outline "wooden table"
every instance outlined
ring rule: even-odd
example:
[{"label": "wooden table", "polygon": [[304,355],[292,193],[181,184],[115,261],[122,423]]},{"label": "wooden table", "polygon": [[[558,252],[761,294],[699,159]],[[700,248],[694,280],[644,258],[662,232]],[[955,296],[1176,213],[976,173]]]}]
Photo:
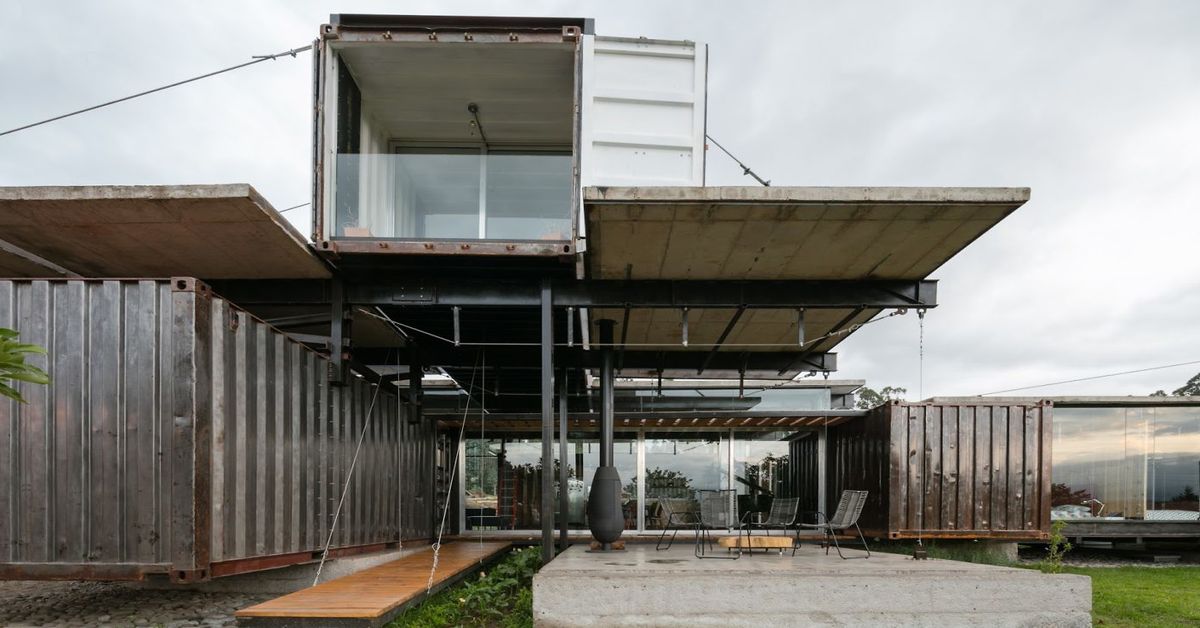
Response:
[{"label": "wooden table", "polygon": [[785,549],[792,549],[794,538],[786,535],[774,536],[756,535],[748,536],[741,535],[720,537],[717,543],[722,547],[729,549],[739,548],[748,550],[752,553],[754,549],[761,548],[765,550],[777,548],[781,555]]}]

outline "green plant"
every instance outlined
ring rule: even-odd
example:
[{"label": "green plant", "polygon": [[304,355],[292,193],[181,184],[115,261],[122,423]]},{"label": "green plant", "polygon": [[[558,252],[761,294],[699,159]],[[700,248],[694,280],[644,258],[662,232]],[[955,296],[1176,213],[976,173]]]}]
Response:
[{"label": "green plant", "polygon": [[532,625],[532,578],[541,565],[540,548],[533,547],[514,551],[489,571],[482,571],[479,576],[434,596],[400,617],[389,625],[393,627],[487,626],[524,627]]},{"label": "green plant", "polygon": [[46,350],[36,345],[22,343],[18,341],[19,334],[13,330],[5,328],[0,328],[0,395],[25,403],[24,399],[13,383],[18,382],[25,382],[44,385],[49,383],[50,379],[47,373],[41,369],[26,362],[27,356],[31,354],[45,354]]},{"label": "green plant", "polygon": [[1063,568],[1063,556],[1071,550],[1072,546],[1063,534],[1066,523],[1061,520],[1052,522],[1047,551],[1047,557],[1040,563],[1039,568],[1045,573],[1061,573]]}]

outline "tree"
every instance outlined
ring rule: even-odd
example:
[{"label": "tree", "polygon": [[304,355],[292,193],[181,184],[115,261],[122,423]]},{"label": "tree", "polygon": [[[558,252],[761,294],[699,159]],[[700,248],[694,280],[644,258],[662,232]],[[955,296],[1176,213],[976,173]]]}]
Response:
[{"label": "tree", "polygon": [[47,373],[40,368],[26,362],[26,358],[31,354],[46,354],[45,350],[35,345],[18,342],[19,334],[13,330],[0,327],[0,395],[25,404],[25,400],[15,386],[16,381],[44,385],[49,383],[50,379]]},{"label": "tree", "polygon": [[1186,382],[1183,386],[1173,391],[1171,395],[1178,396],[1200,396],[1200,373],[1198,373]]},{"label": "tree", "polygon": [[859,390],[856,396],[855,407],[861,409],[870,409],[891,401],[896,400],[903,401],[907,391],[906,388],[886,386],[877,391],[865,386]]}]

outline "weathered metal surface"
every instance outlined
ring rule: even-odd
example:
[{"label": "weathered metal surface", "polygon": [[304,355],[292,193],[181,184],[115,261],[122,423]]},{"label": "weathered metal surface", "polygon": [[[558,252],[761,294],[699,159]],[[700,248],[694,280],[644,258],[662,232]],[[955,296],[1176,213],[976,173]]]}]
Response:
[{"label": "weathered metal surface", "polygon": [[875,409],[864,419],[848,421],[829,429],[828,492],[833,497],[850,488],[871,491],[860,523],[871,534],[892,538],[919,538],[1043,539],[1048,534],[1050,522],[1050,464],[1051,406],[1047,403],[1028,405],[957,405],[892,403]]},{"label": "weathered metal surface", "polygon": [[149,573],[168,573],[175,580],[207,579],[213,562],[248,561],[248,565],[310,560],[324,545],[361,434],[366,433],[333,540],[334,548],[384,544],[431,537],[431,530],[433,421],[401,422],[402,403],[394,393],[357,378],[340,388],[326,383],[327,360],[214,295],[194,279],[166,281],[0,281],[0,325],[21,330],[22,340],[46,347],[49,354],[31,358],[54,378],[50,386],[21,386],[29,404],[0,403],[0,577],[136,578]]}]

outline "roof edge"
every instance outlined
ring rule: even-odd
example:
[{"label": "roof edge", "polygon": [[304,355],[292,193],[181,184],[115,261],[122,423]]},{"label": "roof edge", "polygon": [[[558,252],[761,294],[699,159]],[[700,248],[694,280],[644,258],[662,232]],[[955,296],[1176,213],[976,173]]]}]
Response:
[{"label": "roof edge", "polygon": [[785,202],[802,203],[951,203],[1021,205],[1030,199],[1031,189],[1027,187],[897,187],[761,186],[654,186],[650,187],[620,186],[592,186],[584,188],[584,201],[591,203],[667,203],[690,202],[753,203]]}]

